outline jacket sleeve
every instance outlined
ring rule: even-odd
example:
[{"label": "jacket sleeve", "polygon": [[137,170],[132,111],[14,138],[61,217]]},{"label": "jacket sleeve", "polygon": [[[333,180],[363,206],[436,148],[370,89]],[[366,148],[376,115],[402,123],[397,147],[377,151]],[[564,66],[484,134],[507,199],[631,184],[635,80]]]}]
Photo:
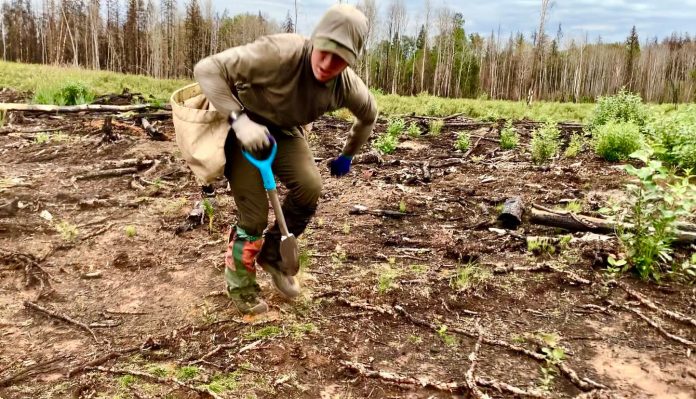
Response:
[{"label": "jacket sleeve", "polygon": [[367,141],[375,125],[378,113],[376,103],[374,98],[364,83],[351,69],[347,69],[344,80],[344,106],[349,109],[356,118],[352,126],[342,153],[349,156],[354,156]]},{"label": "jacket sleeve", "polygon": [[232,111],[241,111],[243,106],[233,94],[231,87],[238,84],[264,85],[276,78],[279,71],[277,66],[281,65],[279,48],[276,43],[265,36],[256,41],[246,45],[235,47],[207,57],[198,62],[194,68],[194,76],[202,91],[218,112],[228,117]]}]

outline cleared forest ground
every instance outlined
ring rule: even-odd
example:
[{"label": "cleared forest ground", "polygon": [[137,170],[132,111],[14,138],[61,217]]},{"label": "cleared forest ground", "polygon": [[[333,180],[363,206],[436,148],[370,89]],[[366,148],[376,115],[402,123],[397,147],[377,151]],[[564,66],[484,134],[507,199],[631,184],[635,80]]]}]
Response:
[{"label": "cleared forest ground", "polygon": [[[533,122],[517,122],[522,139],[517,150],[501,151],[497,142],[498,122],[481,123],[460,117],[446,120],[441,135],[402,140],[393,155],[359,159],[349,177],[332,179],[324,162],[339,152],[348,122],[327,116],[315,124],[310,140],[325,183],[317,216],[302,239],[304,296],[290,304],[273,293],[268,276],[260,271],[261,283],[272,311],[261,319],[242,318],[224,297],[222,276],[225,230],[233,221],[234,205],[223,181],[217,185],[218,205],[211,229],[206,225],[176,235],[200,191],[177,151],[170,119],[156,126],[166,139],[155,142],[129,120],[114,120],[110,137],[103,133],[104,117],[93,114],[65,115],[28,115],[10,120],[0,131],[0,205],[17,199],[22,206],[0,219],[0,395],[4,398],[113,398],[278,397],[309,398],[468,397],[467,372],[476,386],[493,398],[517,397],[506,383],[535,396],[561,397],[692,398],[696,395],[695,324],[676,320],[644,305],[647,300],[693,320],[696,315],[696,290],[688,285],[647,285],[627,276],[617,283],[608,283],[603,272],[607,255],[618,249],[615,239],[601,241],[580,233],[551,253],[535,255],[527,251],[526,236],[561,236],[556,229],[524,222],[516,232],[497,228],[494,221],[504,200],[516,196],[551,209],[576,200],[588,215],[622,192],[626,174],[590,153],[536,167],[525,150]],[[464,153],[453,150],[457,131],[471,130],[472,150]],[[350,212],[357,205],[404,214],[396,217]],[[25,93],[4,91],[0,102],[25,100]],[[90,172],[134,168],[116,176],[93,176]],[[563,143],[578,125],[563,128]],[[687,342],[678,342],[666,334],[681,336]],[[53,312],[51,317],[32,304]],[[643,317],[660,324],[651,326]]]}]

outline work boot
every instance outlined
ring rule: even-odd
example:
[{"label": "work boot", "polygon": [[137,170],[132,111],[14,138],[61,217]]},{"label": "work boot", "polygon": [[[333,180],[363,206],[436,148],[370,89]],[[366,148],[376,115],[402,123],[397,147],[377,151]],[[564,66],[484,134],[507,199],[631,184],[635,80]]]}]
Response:
[{"label": "work boot", "polygon": [[259,263],[262,268],[271,275],[274,287],[285,297],[289,299],[293,299],[300,295],[301,286],[298,280],[295,276],[289,276],[272,266]]},{"label": "work boot", "polygon": [[258,315],[268,311],[268,305],[264,300],[260,298],[257,290],[243,289],[232,289],[227,286],[227,294],[230,300],[241,313],[252,315]]}]

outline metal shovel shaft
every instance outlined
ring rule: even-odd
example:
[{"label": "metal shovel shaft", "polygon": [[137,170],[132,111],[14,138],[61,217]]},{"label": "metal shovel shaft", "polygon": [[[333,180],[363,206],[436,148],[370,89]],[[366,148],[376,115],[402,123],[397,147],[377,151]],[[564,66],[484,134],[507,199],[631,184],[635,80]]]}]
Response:
[{"label": "metal shovel shaft", "polygon": [[277,190],[273,189],[274,190],[268,190],[267,194],[272,205],[276,219],[280,229],[282,236],[286,237],[290,235],[288,230],[284,216],[282,210],[278,195]]}]

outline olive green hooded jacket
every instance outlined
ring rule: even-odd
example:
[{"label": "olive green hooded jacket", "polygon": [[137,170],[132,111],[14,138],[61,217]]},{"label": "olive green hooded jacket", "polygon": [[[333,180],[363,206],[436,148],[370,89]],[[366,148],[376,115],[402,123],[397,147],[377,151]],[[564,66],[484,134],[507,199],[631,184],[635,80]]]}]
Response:
[{"label": "olive green hooded jacket", "polygon": [[364,83],[350,67],[331,81],[323,83],[316,80],[312,71],[311,52],[315,48],[334,52],[352,64],[361,52],[367,32],[367,21],[364,15],[353,6],[345,5],[335,5],[329,9],[319,22],[311,39],[295,34],[279,34],[262,37],[250,44],[231,48],[201,60],[194,68],[194,75],[205,95],[215,108],[226,117],[233,111],[245,111],[258,122],[289,129],[293,127],[308,124],[327,112],[345,107],[349,109],[356,118],[343,149],[345,155],[353,156],[367,140],[373,128],[377,115],[375,100]]}]

